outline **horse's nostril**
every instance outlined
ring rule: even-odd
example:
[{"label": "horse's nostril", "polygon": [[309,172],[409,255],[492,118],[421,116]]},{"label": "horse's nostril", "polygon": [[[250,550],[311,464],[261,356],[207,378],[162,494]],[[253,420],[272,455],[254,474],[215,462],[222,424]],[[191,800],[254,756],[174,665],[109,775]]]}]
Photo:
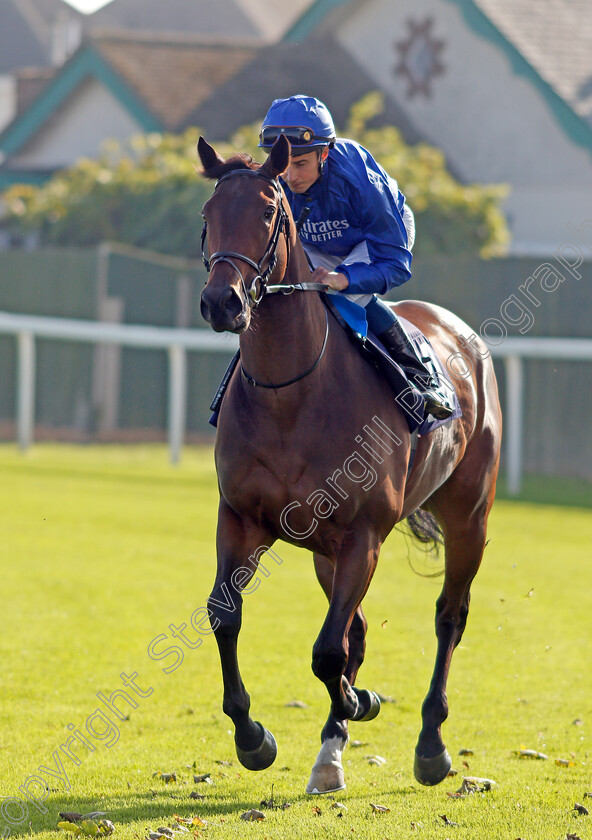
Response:
[{"label": "horse's nostril", "polygon": [[200,309],[201,315],[204,320],[209,323],[211,319],[210,306],[204,298],[204,294],[203,292],[200,301]]},{"label": "horse's nostril", "polygon": [[229,286],[222,289],[212,289],[206,286],[201,295],[200,308],[202,317],[217,331],[229,329],[234,329],[236,320],[243,314],[243,303],[239,294],[233,287]]}]

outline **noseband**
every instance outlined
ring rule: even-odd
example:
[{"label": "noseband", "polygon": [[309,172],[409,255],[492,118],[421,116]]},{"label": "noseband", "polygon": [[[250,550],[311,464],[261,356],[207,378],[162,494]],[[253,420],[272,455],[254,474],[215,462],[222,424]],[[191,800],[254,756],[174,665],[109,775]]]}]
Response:
[{"label": "noseband", "polygon": [[[206,257],[207,222],[204,221],[201,237],[202,258],[206,269],[209,273],[217,263],[227,262],[239,276],[245,298],[254,309],[269,291],[268,281],[277,264],[277,248],[281,232],[285,231],[286,239],[289,233],[289,219],[283,205],[283,195],[281,186],[277,180],[269,177],[257,170],[243,169],[237,169],[225,174],[216,182],[215,189],[224,181],[232,177],[241,176],[254,177],[264,180],[273,186],[278,201],[279,209],[275,219],[274,228],[265,253],[258,263],[243,254],[232,251],[220,251]],[[240,260],[256,271],[256,275],[252,281],[248,290],[241,270],[234,260]],[[263,266],[267,261],[267,267],[263,271]],[[259,293],[256,289],[259,282]]]}]

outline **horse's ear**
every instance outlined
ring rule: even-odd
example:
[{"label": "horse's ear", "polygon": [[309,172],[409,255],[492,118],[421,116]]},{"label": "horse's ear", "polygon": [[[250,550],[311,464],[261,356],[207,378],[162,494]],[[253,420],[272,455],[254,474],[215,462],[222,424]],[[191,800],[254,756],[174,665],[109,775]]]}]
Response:
[{"label": "horse's ear", "polygon": [[290,144],[286,136],[280,133],[272,148],[267,161],[262,167],[262,170],[271,177],[275,178],[286,170],[289,164],[290,158]]},{"label": "horse's ear", "polygon": [[203,136],[200,135],[197,146],[197,151],[204,170],[204,174],[223,163],[224,163],[224,159],[220,157],[213,147],[205,140]]}]

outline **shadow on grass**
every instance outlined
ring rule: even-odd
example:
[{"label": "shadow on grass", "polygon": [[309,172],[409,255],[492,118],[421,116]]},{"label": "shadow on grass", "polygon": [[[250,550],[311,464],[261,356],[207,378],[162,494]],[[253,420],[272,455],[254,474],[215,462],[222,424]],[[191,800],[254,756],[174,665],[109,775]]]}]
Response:
[{"label": "shadow on grass", "polygon": [[[58,812],[77,812],[83,814],[99,811],[105,812],[105,818],[114,822],[116,833],[119,827],[133,822],[151,820],[155,829],[163,825],[168,825],[174,814],[184,817],[199,816],[205,820],[224,815],[239,815],[245,811],[259,806],[259,802],[242,798],[232,799],[227,792],[217,791],[207,795],[205,800],[191,800],[189,794],[163,790],[162,792],[149,792],[123,794],[119,796],[64,796],[48,798],[42,805],[48,811],[45,815],[40,814],[32,803],[28,801],[29,815],[20,826],[10,826],[10,836],[14,837],[56,831],[58,822],[63,821]],[[59,834],[66,840],[76,836],[84,838],[84,834],[76,835],[64,831]]]}]

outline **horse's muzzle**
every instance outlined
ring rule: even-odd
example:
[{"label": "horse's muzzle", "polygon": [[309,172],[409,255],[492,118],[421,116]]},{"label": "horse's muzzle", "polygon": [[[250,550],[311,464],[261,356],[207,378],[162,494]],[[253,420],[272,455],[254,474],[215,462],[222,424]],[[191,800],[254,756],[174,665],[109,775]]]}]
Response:
[{"label": "horse's muzzle", "polygon": [[236,290],[230,285],[220,292],[210,289],[206,286],[201,295],[200,309],[202,317],[209,323],[214,331],[219,332],[227,331],[235,333],[243,333],[249,326],[249,306],[241,298]]}]

